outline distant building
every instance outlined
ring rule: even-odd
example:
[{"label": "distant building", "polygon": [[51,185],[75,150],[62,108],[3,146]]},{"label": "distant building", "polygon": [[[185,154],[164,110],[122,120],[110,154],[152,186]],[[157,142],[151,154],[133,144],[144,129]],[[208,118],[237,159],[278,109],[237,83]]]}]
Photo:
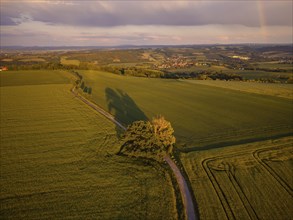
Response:
[{"label": "distant building", "polygon": [[0,71],[7,71],[8,69],[9,68],[5,66],[1,66],[0,69]]},{"label": "distant building", "polygon": [[243,56],[238,56],[234,55],[235,56],[231,56],[233,57],[231,58],[244,60],[248,60],[251,58]]}]

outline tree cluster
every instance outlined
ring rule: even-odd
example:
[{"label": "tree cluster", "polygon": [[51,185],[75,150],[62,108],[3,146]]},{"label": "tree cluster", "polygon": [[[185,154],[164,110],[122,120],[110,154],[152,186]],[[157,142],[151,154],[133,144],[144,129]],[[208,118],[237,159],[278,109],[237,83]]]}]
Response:
[{"label": "tree cluster", "polygon": [[[9,70],[38,70],[45,69],[52,70],[65,69],[63,65],[57,62],[25,62],[27,63],[14,61],[7,64],[5,62],[5,66],[7,66]],[[2,63],[1,64],[2,66]]]},{"label": "tree cluster", "polygon": [[172,153],[173,147],[175,143],[175,138],[173,135],[174,131],[171,125],[172,124],[163,118],[165,117],[158,117],[150,121],[137,121],[131,124],[127,129],[123,137],[123,144],[119,153],[122,154],[137,157],[141,157],[154,159],[160,161],[162,160],[164,155]]},{"label": "tree cluster", "polygon": [[90,95],[92,94],[92,88],[88,86],[86,86],[85,82],[83,80],[83,76],[78,72],[74,70],[72,70],[71,73],[75,75],[77,78],[76,82],[75,80],[75,85],[76,87],[81,89],[84,93],[86,93]]},{"label": "tree cluster", "polygon": [[162,78],[175,79],[188,79],[207,80],[243,80],[243,78],[239,75],[235,74],[231,74],[222,72],[206,71],[194,71],[192,72],[166,72]]},{"label": "tree cluster", "polygon": [[162,71],[145,68],[139,67],[130,67],[112,66],[105,66],[101,67],[102,70],[116,74],[129,76],[142,77],[159,78],[163,76],[164,74]]}]

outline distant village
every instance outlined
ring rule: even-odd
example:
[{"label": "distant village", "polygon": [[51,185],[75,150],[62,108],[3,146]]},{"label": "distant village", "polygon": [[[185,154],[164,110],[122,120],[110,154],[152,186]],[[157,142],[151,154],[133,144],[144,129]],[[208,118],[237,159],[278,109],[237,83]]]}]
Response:
[{"label": "distant village", "polygon": [[5,66],[1,66],[0,69],[0,71],[7,71],[8,69],[9,68]]},{"label": "distant village", "polygon": [[194,66],[209,66],[212,64],[205,62],[193,62],[188,58],[180,56],[179,58],[179,56],[177,57],[166,58],[162,63],[158,64],[154,64],[154,68],[161,69],[178,68],[186,68]]}]

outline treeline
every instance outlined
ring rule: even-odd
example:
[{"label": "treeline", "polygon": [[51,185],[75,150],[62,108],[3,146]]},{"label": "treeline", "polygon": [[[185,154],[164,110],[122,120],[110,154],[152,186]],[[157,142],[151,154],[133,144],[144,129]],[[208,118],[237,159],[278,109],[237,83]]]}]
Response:
[{"label": "treeline", "polygon": [[255,68],[255,70],[267,72],[291,72],[291,70],[282,69],[278,68]]},{"label": "treeline", "polygon": [[[142,67],[133,66],[129,67],[108,65],[100,66],[96,64],[87,62],[82,62],[78,65],[65,65],[58,62],[26,62],[26,63],[15,61],[10,63],[4,62],[0,62],[0,66],[7,66],[9,70],[44,70],[42,69],[51,70],[68,70],[75,74],[79,78],[76,83],[85,93],[92,94],[92,88],[86,85],[82,86],[84,88],[81,88],[82,82],[82,75],[76,71],[79,70],[101,70],[109,72],[120,75],[128,76],[141,77],[157,78],[170,79],[185,79],[208,80],[224,80],[229,81],[234,80],[241,81],[245,80],[239,75],[232,73],[219,72],[211,71],[182,71],[178,70],[175,72],[164,70],[150,69]],[[292,83],[292,77],[280,76],[276,78],[270,78],[254,79],[254,81],[276,83]],[[284,69],[275,69],[257,68],[257,70],[267,71],[274,72],[284,72]],[[256,67],[245,67],[244,69],[256,70]]]},{"label": "treeline", "polygon": [[77,89],[81,89],[84,93],[86,93],[90,95],[92,94],[92,88],[86,85],[84,81],[83,82],[83,77],[79,72],[72,70],[71,73],[75,75],[77,78],[76,82],[75,80],[76,87]]},{"label": "treeline", "polygon": [[128,67],[110,66],[103,66],[102,65],[101,70],[109,72],[116,74],[128,76],[143,77],[158,78],[162,78],[164,74],[164,72],[158,70],[154,70],[145,68],[133,67]]},{"label": "treeline", "polygon": [[236,74],[231,74],[220,72],[197,71],[191,72],[168,72],[167,70],[163,71],[157,70],[152,70],[144,68],[132,67],[127,67],[109,66],[108,66],[101,67],[101,71],[102,70],[116,74],[123,75],[139,77],[161,78],[170,79],[190,79],[209,80],[207,79],[214,80],[242,80],[244,79],[240,76]]},{"label": "treeline", "polygon": [[9,70],[39,70],[46,69],[50,70],[67,69],[61,63],[55,62],[25,62],[27,63],[19,62],[12,62],[10,63],[0,63],[0,65],[5,66],[7,66]]},{"label": "treeline", "polygon": [[221,72],[213,72],[203,71],[200,71],[196,72],[166,72],[162,78],[175,79],[188,79],[207,80],[235,80],[239,81],[244,79],[240,76],[241,75],[225,73]]},{"label": "treeline", "polygon": [[51,70],[56,70],[60,69],[69,70],[100,70],[100,67],[93,63],[84,62],[80,62],[80,64],[78,65],[66,65],[62,64],[59,62],[22,62],[14,61],[12,62],[0,62],[0,65],[3,66],[7,66],[9,70],[44,70],[42,69]]}]

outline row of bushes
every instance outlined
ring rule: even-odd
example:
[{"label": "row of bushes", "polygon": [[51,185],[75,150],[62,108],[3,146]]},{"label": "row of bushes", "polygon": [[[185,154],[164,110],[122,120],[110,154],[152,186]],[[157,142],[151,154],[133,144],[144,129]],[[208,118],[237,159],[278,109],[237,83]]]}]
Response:
[{"label": "row of bushes", "polygon": [[73,73],[78,79],[74,82],[76,83],[76,87],[81,89],[84,93],[86,93],[90,95],[92,94],[92,88],[88,86],[86,86],[85,82],[81,79],[83,79],[83,76],[79,73],[76,71],[72,70],[71,73]]}]

